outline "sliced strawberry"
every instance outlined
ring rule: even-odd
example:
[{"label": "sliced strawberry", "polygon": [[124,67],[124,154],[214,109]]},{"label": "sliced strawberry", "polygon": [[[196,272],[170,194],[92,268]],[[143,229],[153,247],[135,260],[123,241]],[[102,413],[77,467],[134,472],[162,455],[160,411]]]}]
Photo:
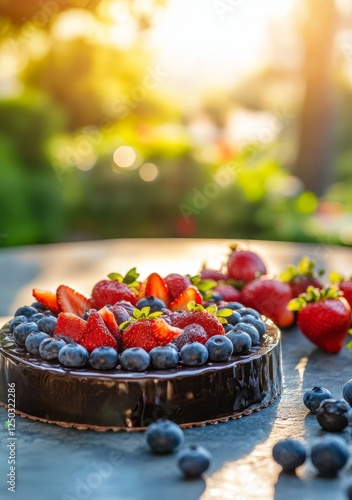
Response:
[{"label": "sliced strawberry", "polygon": [[145,296],[153,296],[158,298],[164,301],[167,307],[170,302],[170,295],[166,284],[159,274],[153,273],[148,276],[145,287]]},{"label": "sliced strawberry", "polygon": [[58,303],[57,300],[56,294],[50,291],[43,290],[39,289],[32,289],[32,293],[36,300],[49,309],[55,314],[57,314],[60,312],[60,308]]},{"label": "sliced strawberry", "polygon": [[59,314],[57,323],[54,331],[54,335],[64,335],[70,337],[75,342],[80,343],[82,339],[86,326],[87,322],[74,314],[69,312]]},{"label": "sliced strawberry", "polygon": [[155,318],[153,326],[153,334],[156,339],[160,345],[165,345],[171,342],[181,334],[184,332],[179,328],[171,326],[167,323],[166,323],[164,319],[160,318]]},{"label": "sliced strawberry", "polygon": [[138,300],[145,297],[146,296],[145,289],[146,291],[147,279],[143,281],[145,282],[140,283],[139,289],[138,292]]},{"label": "sliced strawberry", "polygon": [[176,299],[171,302],[169,307],[171,311],[187,310],[187,306],[190,301],[194,301],[198,304],[203,304],[203,299],[200,293],[195,286],[191,286],[179,295]]},{"label": "sliced strawberry", "polygon": [[[117,341],[118,345],[120,345],[121,338],[121,334],[116,321],[115,315],[112,310],[105,306],[105,307],[99,310],[98,312],[101,317],[103,320],[109,331]],[[129,318],[127,314],[125,315]]]},{"label": "sliced strawberry", "polygon": [[90,300],[66,285],[60,285],[57,290],[56,295],[58,303],[62,312],[71,312],[76,314],[81,317],[83,317],[87,309],[90,309],[91,305]]},{"label": "sliced strawberry", "polygon": [[181,329],[171,326],[161,318],[148,318],[142,319],[133,322],[122,332],[122,341],[124,349],[132,347],[139,347],[144,349],[148,352],[155,347],[167,344],[182,333]]},{"label": "sliced strawberry", "polygon": [[93,309],[90,313],[80,344],[84,346],[90,354],[95,348],[105,346],[112,347],[117,349],[117,343],[115,339],[108,329],[99,313]]},{"label": "sliced strawberry", "polygon": [[164,280],[167,286],[172,300],[173,300],[178,296],[185,290],[192,285],[191,281],[188,277],[175,273],[167,275]]}]

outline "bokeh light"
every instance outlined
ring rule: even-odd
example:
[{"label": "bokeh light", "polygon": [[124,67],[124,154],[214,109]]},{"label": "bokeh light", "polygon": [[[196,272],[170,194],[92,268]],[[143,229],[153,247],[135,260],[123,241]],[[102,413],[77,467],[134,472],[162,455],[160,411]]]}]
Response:
[{"label": "bokeh light", "polygon": [[141,179],[146,182],[150,182],[155,180],[158,175],[158,169],[156,165],[152,163],[145,163],[140,167],[139,172],[139,174]]},{"label": "bokeh light", "polygon": [[126,168],[130,167],[135,163],[137,156],[136,152],[135,151],[132,147],[128,146],[119,146],[115,151],[113,155],[114,163],[115,161],[116,165],[122,168]]}]

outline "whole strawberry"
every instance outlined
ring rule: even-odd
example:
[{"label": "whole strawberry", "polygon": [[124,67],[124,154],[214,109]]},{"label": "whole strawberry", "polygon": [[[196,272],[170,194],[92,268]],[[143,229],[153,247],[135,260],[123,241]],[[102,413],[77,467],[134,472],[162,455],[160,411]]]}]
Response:
[{"label": "whole strawberry", "polygon": [[226,323],[227,321],[223,319],[231,315],[233,311],[229,309],[223,309],[218,311],[216,305],[212,305],[205,309],[202,305],[190,302],[188,306],[188,310],[174,317],[172,321],[172,326],[184,329],[187,325],[197,324],[203,327],[207,335],[207,339],[215,335],[224,335],[225,333],[222,322]]},{"label": "whole strawberry", "polygon": [[221,271],[220,270],[203,268],[200,273],[200,276],[201,280],[206,280],[223,281],[228,279],[230,277],[226,274],[225,274]]},{"label": "whole strawberry", "polygon": [[241,292],[232,286],[232,285],[224,283],[219,283],[213,290],[219,293],[224,301],[229,302],[240,302],[241,300]]},{"label": "whole strawberry", "polygon": [[177,297],[189,287],[192,285],[192,284],[189,278],[185,276],[175,273],[167,275],[164,280],[167,286],[172,300],[173,300]]},{"label": "whole strawberry", "polygon": [[262,275],[266,274],[266,266],[260,257],[255,253],[246,249],[242,248],[238,245],[231,246],[232,251],[229,257],[228,264],[228,273],[230,278],[241,284],[249,282]]},{"label": "whole strawberry", "polygon": [[259,312],[271,319],[274,323],[280,327],[287,327],[294,323],[294,313],[286,308],[292,297],[292,292],[289,285],[280,281],[266,277],[259,278],[261,279],[256,279],[245,285],[241,292],[241,301],[245,306],[254,308]]},{"label": "whole strawberry", "polygon": [[319,278],[324,272],[323,270],[318,272],[315,268],[316,264],[315,260],[305,256],[298,262],[297,266],[290,265],[279,275],[279,279],[285,283],[288,283],[292,291],[293,297],[298,297],[301,293],[305,293],[309,285],[320,289],[324,287]]},{"label": "whole strawberry", "polygon": [[308,287],[307,292],[292,300],[289,305],[290,309],[298,312],[298,316],[297,323],[302,332],[309,340],[329,353],[336,353],[340,351],[344,345],[348,332],[351,320],[351,309],[347,301],[343,298],[341,293],[337,287],[329,287],[321,290],[313,287]]},{"label": "whole strawberry", "polygon": [[335,272],[332,272],[329,277],[330,281],[337,286],[343,293],[344,298],[346,299],[352,309],[352,275],[350,278],[346,278],[339,274]]},{"label": "whole strawberry", "polygon": [[96,309],[100,309],[109,304],[112,305],[119,301],[124,300],[131,302],[134,306],[136,303],[136,296],[127,284],[112,280],[102,280],[95,285],[92,292],[92,300],[93,304]]}]

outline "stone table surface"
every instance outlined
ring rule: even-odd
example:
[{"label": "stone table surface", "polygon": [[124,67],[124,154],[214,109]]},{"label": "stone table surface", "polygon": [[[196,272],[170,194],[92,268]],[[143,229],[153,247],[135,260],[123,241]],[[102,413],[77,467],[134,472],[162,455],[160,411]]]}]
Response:
[{"label": "stone table surface", "polygon": [[[247,417],[225,423],[185,430],[185,444],[197,443],[209,449],[213,458],[211,466],[202,479],[186,481],[181,478],[175,463],[175,455],[157,456],[150,454],[146,446],[143,433],[102,433],[69,429],[16,417],[16,494],[7,491],[8,457],[6,420],[7,414],[4,408],[0,408],[0,498],[23,500],[161,500],[220,500],[268,499],[287,500],[341,500],[346,498],[344,490],[352,471],[352,458],[338,478],[329,480],[318,477],[309,461],[298,469],[296,477],[280,474],[280,468],[271,458],[272,446],[280,440],[290,436],[309,445],[324,434],[313,415],[308,414],[302,403],[303,389],[318,385],[326,386],[336,398],[342,397],[342,388],[345,382],[352,378],[352,352],[345,348],[338,355],[328,355],[305,339],[295,326],[283,332],[283,353],[284,387],[282,395],[269,407]],[[94,283],[112,271],[124,272],[136,265],[143,277],[156,269],[162,276],[172,271],[195,274],[204,260],[210,265],[218,265],[226,260],[229,240],[113,240],[97,242],[65,244],[0,250],[0,312],[2,324],[18,305],[31,302],[31,287],[54,288],[63,282],[89,295]],[[289,263],[295,263],[303,255],[314,257],[322,268],[352,274],[352,249],[328,246],[251,241],[249,247],[260,253],[266,262],[270,272],[276,273]],[[340,435],[348,442],[352,455],[351,432],[349,428]]]}]

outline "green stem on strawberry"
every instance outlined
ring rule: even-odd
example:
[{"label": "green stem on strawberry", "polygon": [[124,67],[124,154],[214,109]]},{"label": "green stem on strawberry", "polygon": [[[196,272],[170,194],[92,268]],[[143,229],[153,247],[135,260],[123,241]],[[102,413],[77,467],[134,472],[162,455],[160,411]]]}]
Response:
[{"label": "green stem on strawberry", "polygon": [[315,259],[311,259],[307,256],[303,256],[296,266],[290,264],[283,272],[279,274],[278,278],[283,282],[289,283],[290,282],[297,277],[306,276],[310,278],[313,278],[317,276],[322,276],[325,272],[324,268],[318,271],[315,269],[316,263]]},{"label": "green stem on strawberry", "polygon": [[233,310],[228,308],[226,308],[218,310],[216,304],[212,304],[205,308],[201,304],[197,304],[193,301],[190,301],[187,306],[188,310],[191,311],[196,311],[207,312],[214,315],[218,319],[220,323],[224,324],[228,324],[226,318],[232,315],[233,314]]},{"label": "green stem on strawberry", "polygon": [[332,286],[321,289],[315,288],[313,286],[309,286],[306,292],[301,294],[296,298],[292,299],[288,304],[288,309],[292,311],[299,311],[309,303],[313,302],[317,302],[328,299],[337,299],[343,296],[343,293],[336,286]]},{"label": "green stem on strawberry", "polygon": [[108,278],[114,281],[117,281],[125,284],[137,295],[139,289],[140,283],[136,280],[138,280],[139,274],[137,271],[135,267],[134,267],[127,272],[125,276],[124,276],[119,273],[115,273],[115,272],[108,274]]},{"label": "green stem on strawberry", "polygon": [[152,319],[160,318],[161,317],[163,313],[160,311],[150,312],[150,308],[151,307],[148,306],[144,307],[140,310],[136,308],[133,309],[132,315],[130,320],[124,322],[119,325],[119,329],[122,330],[126,329],[129,325],[135,321],[139,320]]}]

